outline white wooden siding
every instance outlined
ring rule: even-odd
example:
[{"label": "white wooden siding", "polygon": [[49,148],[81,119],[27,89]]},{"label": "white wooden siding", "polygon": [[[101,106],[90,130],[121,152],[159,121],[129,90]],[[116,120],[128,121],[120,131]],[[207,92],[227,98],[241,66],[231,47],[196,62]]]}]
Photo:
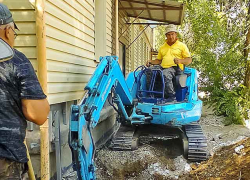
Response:
[{"label": "white wooden siding", "polygon": [[106,35],[107,33],[106,38],[107,38],[106,41],[106,55],[111,56],[109,55],[113,55],[113,53],[112,53],[114,48],[113,46],[114,44],[112,42],[112,29],[115,28],[114,21],[112,21],[113,16],[114,17],[112,13],[113,8],[114,4],[112,1],[113,0],[106,0],[106,8],[107,6],[106,13]]},{"label": "white wooden siding", "polygon": [[17,31],[18,36],[15,41],[15,48],[25,54],[26,56],[31,62],[35,70],[37,71],[37,56],[36,47],[37,43],[36,38],[36,19],[34,6],[30,2],[29,0],[0,0],[1,3],[5,4],[9,8],[18,27],[20,31]]},{"label": "white wooden siding", "polygon": [[46,26],[46,49],[48,72],[48,97],[50,104],[52,104],[79,99],[80,99],[83,93],[83,89],[93,73],[96,67],[95,58],[95,49],[94,45],[95,41],[95,34],[94,30],[95,26],[94,17],[95,13],[94,8],[94,2],[91,0],[46,0],[45,5],[45,10],[46,14],[45,18]]}]

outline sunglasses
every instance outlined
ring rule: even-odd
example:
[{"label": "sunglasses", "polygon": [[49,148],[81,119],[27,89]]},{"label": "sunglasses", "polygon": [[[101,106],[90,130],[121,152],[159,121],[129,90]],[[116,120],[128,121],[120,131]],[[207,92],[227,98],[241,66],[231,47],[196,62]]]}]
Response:
[{"label": "sunglasses", "polygon": [[10,27],[14,33],[14,38],[15,40],[18,35],[15,31],[11,26],[7,26],[6,28],[5,26],[5,30],[7,27]]}]

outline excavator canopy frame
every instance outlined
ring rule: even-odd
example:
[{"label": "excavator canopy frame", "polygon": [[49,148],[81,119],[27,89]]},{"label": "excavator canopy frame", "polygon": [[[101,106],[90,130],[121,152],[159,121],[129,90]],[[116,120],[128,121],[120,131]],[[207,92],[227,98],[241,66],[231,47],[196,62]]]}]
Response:
[{"label": "excavator canopy frame", "polygon": [[124,10],[128,16],[129,17],[138,18],[143,19],[160,22],[172,24],[179,25],[181,24],[184,16],[184,4],[176,1],[160,0],[119,0],[120,2],[119,6],[119,10]]},{"label": "excavator canopy frame", "polygon": [[[126,24],[128,25],[125,29],[121,34],[119,38],[120,39],[124,33],[128,30],[131,25],[145,25],[145,26],[134,40],[128,45],[127,49],[134,43],[147,28],[148,26],[153,25],[165,25],[170,24],[181,25],[184,15],[184,4],[176,1],[160,0],[119,0],[119,11],[125,11],[128,17],[134,18],[132,22],[127,22]],[[138,19],[148,20],[150,21],[138,23],[134,22]]]}]

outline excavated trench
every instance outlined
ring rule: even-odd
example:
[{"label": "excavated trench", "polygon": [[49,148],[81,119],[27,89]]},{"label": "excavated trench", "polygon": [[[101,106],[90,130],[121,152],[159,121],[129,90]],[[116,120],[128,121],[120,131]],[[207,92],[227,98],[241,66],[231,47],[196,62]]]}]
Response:
[{"label": "excavated trench", "polygon": [[[249,142],[250,132],[246,127],[237,125],[223,126],[223,119],[225,118],[214,115],[211,109],[204,107],[200,123],[203,129],[204,133],[208,140],[208,151],[210,155],[210,160],[200,163],[193,163],[189,162],[183,157],[182,144],[179,139],[167,140],[154,140],[140,144],[138,149],[134,151],[112,151],[105,147],[97,152],[96,161],[97,171],[97,179],[104,180],[108,179],[111,180],[145,180],[186,179],[200,179],[214,179],[219,178],[223,180],[230,176],[232,180],[249,177],[250,173],[246,170],[250,168],[249,158],[250,156]],[[235,147],[241,147],[242,154],[235,153]],[[228,171],[229,175],[223,173]]]},{"label": "excavated trench", "polygon": [[[250,130],[243,126],[237,125],[223,126],[223,117],[219,117],[214,115],[211,109],[204,107],[200,123],[203,129],[204,133],[208,140],[208,151],[211,156],[210,156],[209,160],[201,163],[190,163],[182,156],[182,144],[179,139],[165,140],[156,139],[148,141],[142,141],[137,150],[131,151],[112,151],[107,146],[97,151],[95,160],[96,166],[96,180],[170,180],[174,179],[187,180],[198,180],[217,179],[224,180],[229,179],[233,180],[244,179],[249,179],[250,175]],[[66,175],[63,179],[76,179],[72,172],[69,172],[69,176]]]},{"label": "excavated trench", "polygon": [[102,180],[110,179],[115,180],[119,179],[123,180],[128,179],[132,180],[133,179],[139,180],[148,179],[163,179],[168,176],[172,178],[177,178],[180,174],[179,172],[185,171],[185,169],[189,168],[185,160],[182,156],[182,144],[179,139],[165,140],[159,140],[155,139],[143,144],[140,144],[138,149],[133,151],[110,151],[108,148],[104,148],[98,151],[96,160],[97,170],[97,179],[104,179]]}]

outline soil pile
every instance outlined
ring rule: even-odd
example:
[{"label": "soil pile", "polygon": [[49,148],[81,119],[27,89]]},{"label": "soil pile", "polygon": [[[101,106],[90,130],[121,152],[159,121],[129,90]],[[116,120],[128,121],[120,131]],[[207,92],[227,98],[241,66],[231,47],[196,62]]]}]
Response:
[{"label": "soil pile", "polygon": [[250,138],[247,138],[233,145],[222,147],[220,150],[216,151],[214,155],[206,162],[202,163],[197,167],[194,165],[192,165],[192,168],[194,168],[190,173],[190,175],[185,179],[191,179],[204,180],[213,179],[228,180],[226,179],[235,180],[249,180],[250,178]]}]

